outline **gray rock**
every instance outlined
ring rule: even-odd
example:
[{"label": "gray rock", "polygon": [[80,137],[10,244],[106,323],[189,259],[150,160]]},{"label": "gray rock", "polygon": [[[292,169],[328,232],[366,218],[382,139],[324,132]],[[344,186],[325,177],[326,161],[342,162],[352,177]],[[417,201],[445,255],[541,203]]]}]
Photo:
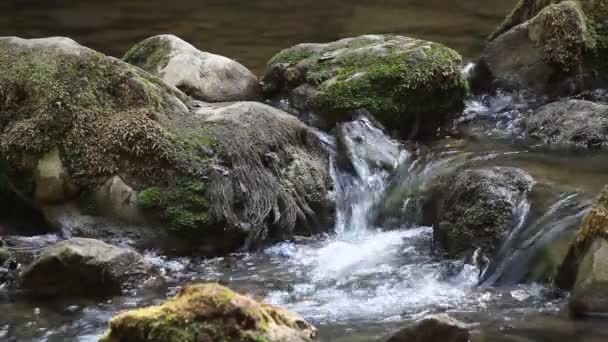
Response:
[{"label": "gray rock", "polygon": [[235,61],[222,56],[200,51],[190,44],[173,35],[159,35],[147,39],[135,45],[123,58],[126,62],[137,66],[163,79],[196,99],[211,102],[218,102],[248,100],[253,100],[260,97],[260,88],[258,80],[247,68]]},{"label": "gray rock", "polygon": [[[570,1],[566,1],[561,3],[545,7],[538,15],[514,27],[500,35],[490,42],[483,52],[480,59],[480,67],[487,70],[498,86],[517,89],[522,88],[527,88],[539,93],[562,94],[574,93],[581,88],[582,76],[583,51],[586,43],[586,27],[584,15],[575,3]],[[553,29],[555,25],[566,28],[562,31]],[[567,31],[568,35],[562,35],[563,31]]]},{"label": "gray rock", "polygon": [[45,248],[37,259],[22,272],[20,282],[20,286],[36,296],[84,296],[93,297],[117,294],[124,290],[135,289],[143,284],[155,274],[154,267],[143,259],[141,255],[131,250],[112,246],[97,240],[81,238],[73,238]]},{"label": "gray rock", "polygon": [[598,238],[593,241],[584,254],[580,262],[573,290],[570,297],[569,306],[570,312],[575,315],[604,315],[608,314],[608,241],[603,238]]},{"label": "gray rock", "polygon": [[474,83],[489,75],[499,87],[528,88],[536,92],[554,97],[573,94],[584,89],[593,89],[606,84],[607,78],[605,72],[606,51],[603,47],[606,40],[606,1],[527,0],[518,2],[514,10],[490,38],[490,42],[482,54]]},{"label": "gray rock", "polygon": [[463,323],[453,318],[446,314],[439,314],[427,316],[415,323],[415,324],[400,331],[387,340],[387,342],[469,342],[470,336],[469,330],[473,325]]},{"label": "gray rock", "polygon": [[366,164],[365,169],[374,170],[394,171],[397,167],[403,156],[404,149],[402,145],[385,134],[382,128],[366,117],[362,117],[354,121],[346,123],[339,124],[337,128],[338,155],[341,166],[346,169],[352,170],[359,176],[363,177],[367,175],[361,174],[360,167],[362,163]]},{"label": "gray rock", "polygon": [[588,148],[605,148],[608,144],[608,105],[599,104],[588,101],[580,100],[565,100],[553,103],[540,107],[537,112],[526,120],[528,136],[542,140],[545,144],[573,145]]},{"label": "gray rock", "polygon": [[459,112],[463,107],[463,100],[467,93],[467,86],[461,71],[461,57],[454,51],[442,45],[417,39],[397,36],[368,35],[322,44],[300,44],[282,51],[270,60],[263,81],[263,90],[266,96],[272,98],[287,98],[297,114],[306,117],[312,112],[318,113],[320,117],[310,121],[324,129],[332,128],[337,122],[351,121],[353,112],[359,109],[365,109],[391,132],[399,132],[403,137],[432,136],[449,115]]},{"label": "gray rock", "polygon": [[590,212],[584,219],[578,231],[577,236],[571,245],[568,254],[560,268],[556,283],[562,289],[572,291],[569,306],[570,312],[574,315],[581,315],[608,314],[608,240],[606,240],[608,233],[608,187],[606,187],[596,199]]},{"label": "gray rock", "polygon": [[532,187],[533,183],[532,177],[520,169],[504,167],[491,167],[493,168],[466,169],[459,172],[443,181],[432,197],[431,213],[434,229],[433,234],[435,244],[453,258],[471,256],[476,249],[480,249],[481,255],[489,259],[493,257],[506,236],[517,224],[518,210]]}]

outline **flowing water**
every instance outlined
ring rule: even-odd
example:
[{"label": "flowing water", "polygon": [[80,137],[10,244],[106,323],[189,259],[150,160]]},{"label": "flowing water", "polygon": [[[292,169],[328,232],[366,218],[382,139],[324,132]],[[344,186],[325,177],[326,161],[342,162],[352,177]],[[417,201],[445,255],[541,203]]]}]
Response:
[{"label": "flowing water", "polygon": [[[217,281],[245,293],[294,310],[319,327],[323,341],[378,341],[410,321],[432,312],[447,312],[468,322],[478,323],[474,341],[592,342],[608,340],[608,327],[600,321],[571,321],[562,311],[567,295],[531,281],[537,270],[532,268],[544,247],[562,246],[573,235],[593,196],[608,182],[608,156],[599,152],[557,151],[528,142],[523,134],[522,119],[537,100],[525,94],[500,93],[469,98],[464,116],[455,123],[463,134],[414,151],[403,149],[396,173],[372,169],[362,160],[353,160],[354,172],[347,172],[334,165],[332,176],[336,185],[334,196],[338,207],[335,233],[280,243],[255,253],[236,254],[216,259],[170,258],[148,250],[145,257],[160,267],[168,282],[161,288],[134,291],[102,302],[83,300],[29,301],[24,298],[0,298],[0,341],[94,341],[105,330],[109,318],[117,311],[158,303],[189,281]],[[235,58],[260,73],[265,62],[279,49],[304,41],[326,41],[355,34],[388,32],[412,35],[445,43],[471,58],[477,54],[486,37],[516,1],[459,0],[391,1],[342,0],[276,1],[257,0],[177,1],[109,0],[101,2],[8,0],[0,1],[0,35],[38,36],[65,35],[117,57],[143,36],[172,32],[207,50]],[[396,223],[377,225],[378,208],[391,188],[411,192],[424,191],[443,175],[463,166],[497,166],[521,167],[533,176],[536,183],[530,196],[518,200],[518,223],[504,243],[495,262],[483,271],[460,260],[445,261],[432,255],[432,227],[418,225],[419,208],[414,202],[402,202],[404,217]],[[36,248],[56,241],[56,235],[17,239]],[[334,137],[319,133],[332,153],[332,164],[336,156]]]},{"label": "flowing water", "polygon": [[[324,341],[377,341],[404,324],[431,312],[447,312],[466,321],[480,324],[474,339],[481,341],[574,341],[601,341],[608,337],[608,328],[600,322],[568,320],[562,309],[566,301],[565,295],[543,285],[528,282],[535,257],[543,247],[572,235],[589,206],[591,197],[608,181],[608,158],[600,153],[575,151],[571,153],[554,151],[530,144],[520,135],[519,122],[526,109],[519,95],[501,94],[496,96],[470,99],[466,111],[468,118],[455,124],[467,126],[470,136],[442,140],[424,151],[409,152],[404,147],[396,174],[369,168],[365,161],[354,158],[354,170],[345,171],[334,165],[332,176],[336,185],[335,196],[338,209],[336,233],[280,243],[255,253],[236,254],[217,259],[169,258],[148,250],[146,257],[161,268],[167,280],[166,288],[131,292],[104,302],[78,301],[30,302],[22,298],[0,304],[0,339],[24,341],[94,341],[104,330],[108,320],[116,311],[158,303],[185,283],[193,281],[216,281],[253,296],[291,309],[317,325]],[[432,228],[414,224],[417,220],[410,211],[400,225],[387,230],[375,225],[377,207],[390,187],[398,186],[412,192],[427,188],[435,179],[462,166],[517,166],[533,174],[536,183],[532,194],[518,202],[518,223],[505,241],[495,262],[484,272],[460,260],[445,261],[432,254]],[[320,133],[335,160],[337,154],[333,136]],[[32,245],[55,242],[53,236],[28,239]]]}]

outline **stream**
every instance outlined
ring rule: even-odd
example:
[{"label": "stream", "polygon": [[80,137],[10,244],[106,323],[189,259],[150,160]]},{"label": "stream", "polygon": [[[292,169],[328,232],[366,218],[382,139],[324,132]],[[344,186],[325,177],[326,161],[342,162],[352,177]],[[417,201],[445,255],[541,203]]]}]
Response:
[{"label": "stream", "polygon": [[[525,139],[522,121],[529,109],[538,105],[537,100],[524,94],[499,93],[468,98],[464,115],[453,123],[461,133],[413,150],[403,149],[395,173],[373,170],[361,160],[354,160],[354,173],[341,170],[336,164],[335,136],[318,133],[331,151],[337,211],[334,233],[283,242],[254,253],[239,253],[220,258],[172,257],[145,250],[145,257],[160,268],[167,283],[160,287],[129,292],[105,301],[81,300],[34,301],[23,298],[0,298],[0,341],[96,341],[115,312],[161,303],[186,283],[195,281],[218,282],[235,290],[297,312],[317,327],[322,341],[381,341],[404,325],[429,313],[444,312],[475,325],[473,341],[496,342],[608,342],[608,324],[591,319],[580,321],[571,320],[564,309],[568,294],[539,283],[526,282],[539,249],[573,235],[595,196],[608,182],[608,155],[602,152],[553,150]],[[441,0],[421,1],[286,1],[277,7],[277,1],[205,1],[207,8],[198,1],[178,1],[178,5],[159,1],[111,0],[89,6],[77,1],[64,1],[61,6],[48,1],[34,6],[22,6],[35,0],[0,2],[0,35],[38,36],[65,35],[108,54],[119,56],[140,38],[169,31],[203,48],[238,60],[260,75],[266,61],[280,49],[305,41],[327,41],[363,33],[390,32],[435,40],[454,48],[470,59],[480,51],[485,37],[503,18],[516,1],[471,0],[447,3]],[[518,224],[500,247],[497,259],[484,270],[460,260],[447,260],[436,257],[432,250],[432,227],[418,224],[416,204],[403,203],[404,220],[397,226],[377,226],[378,209],[389,188],[396,187],[412,193],[426,189],[439,177],[461,167],[506,166],[521,168],[533,176],[535,183],[532,193],[518,205]],[[13,238],[25,240],[37,249],[60,239],[56,235]],[[236,15],[245,11],[254,19],[244,21]]]},{"label": "stream", "polygon": [[[109,318],[117,311],[161,302],[163,298],[176,292],[181,285],[193,281],[210,281],[225,284],[236,290],[295,311],[317,326],[323,341],[378,341],[407,322],[432,312],[448,312],[461,319],[478,324],[474,337],[484,341],[586,342],[607,340],[608,326],[590,321],[572,322],[562,310],[568,295],[540,284],[522,284],[536,252],[550,241],[574,232],[589,207],[591,199],[608,180],[608,157],[600,153],[552,151],[529,143],[522,136],[517,124],[527,110],[519,95],[500,94],[468,100],[466,119],[454,123],[465,126],[469,134],[459,138],[447,138],[422,151],[401,153],[396,175],[371,169],[362,160],[354,159],[354,172],[346,172],[334,165],[335,197],[338,209],[335,233],[280,243],[255,253],[243,253],[215,259],[173,258],[147,251],[145,257],[161,268],[168,285],[159,289],[131,292],[104,302],[80,301],[31,302],[21,298],[0,304],[0,341],[95,341],[104,330]],[[429,185],[438,177],[462,166],[497,166],[519,166],[535,178],[534,192],[518,206],[519,222],[502,246],[495,262],[482,273],[477,267],[458,260],[449,261],[435,257],[432,252],[432,228],[411,223],[385,229],[374,224],[374,213],[391,183],[415,191]],[[55,236],[29,237],[31,244],[43,246],[56,240]],[[319,133],[336,158],[335,143],[332,136]],[[409,221],[416,222],[414,209]]]}]

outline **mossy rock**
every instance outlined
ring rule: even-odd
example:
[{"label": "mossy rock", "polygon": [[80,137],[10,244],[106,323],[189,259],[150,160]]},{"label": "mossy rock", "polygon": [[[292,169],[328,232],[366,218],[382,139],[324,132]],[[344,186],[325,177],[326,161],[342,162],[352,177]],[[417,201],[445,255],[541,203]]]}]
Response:
[{"label": "mossy rock", "polygon": [[569,249],[568,254],[565,259],[560,268],[556,282],[559,287],[566,290],[572,290],[577,282],[579,272],[582,270],[581,266],[583,260],[590,252],[595,241],[601,241],[601,245],[605,245],[608,238],[608,187],[605,187],[596,199],[590,211],[585,217],[579,229],[575,239]]},{"label": "mossy rock", "polygon": [[[292,116],[266,105],[253,102],[212,104],[195,102],[176,88],[139,68],[84,47],[67,38],[32,39],[0,38],[0,175],[5,175],[8,183],[22,197],[44,209],[53,204],[53,216],[45,209],[48,220],[63,230],[72,231],[60,218],[71,217],[76,231],[87,231],[86,237],[121,239],[119,236],[88,235],[89,233],[119,231],[122,224],[137,224],[149,231],[165,232],[212,255],[232,252],[244,246],[246,241],[252,245],[301,234],[311,234],[328,230],[329,224],[318,224],[316,217],[319,208],[331,208],[327,195],[331,187],[327,152],[312,130]],[[134,234],[129,236],[147,236],[151,234]]]},{"label": "mossy rock", "polygon": [[463,100],[469,90],[461,71],[461,57],[454,51],[442,45],[417,39],[395,36],[368,35],[354,38],[349,38],[325,44],[301,44],[282,51],[269,61],[263,81],[263,89],[268,97],[288,97],[296,110],[304,113],[311,110],[320,113],[324,128],[330,128],[337,122],[346,121],[355,110],[366,110],[391,131],[398,132],[403,136],[429,136],[451,114],[458,113],[463,107]]},{"label": "mossy rock", "polygon": [[496,31],[490,37],[490,43],[481,58],[482,64],[498,82],[498,86],[513,86],[526,87],[539,92],[546,92],[552,95],[567,95],[582,90],[608,84],[608,21],[608,0],[520,0],[513,11]]},{"label": "mossy rock", "polygon": [[471,257],[476,250],[488,261],[492,260],[509,232],[515,227],[518,219],[516,215],[518,206],[526,197],[532,188],[533,180],[531,176],[523,170],[507,167],[486,168],[463,169],[443,180],[442,184],[432,194],[431,202],[426,209],[430,211],[433,228],[433,236],[435,245],[449,257],[454,258]]},{"label": "mossy rock", "polygon": [[316,329],[299,317],[281,308],[258,302],[248,297],[236,293],[225,287],[215,284],[198,284],[186,286],[178,294],[161,305],[126,312],[117,315],[110,321],[108,330],[99,342],[188,342],[209,341],[272,342],[308,342],[316,340]]}]

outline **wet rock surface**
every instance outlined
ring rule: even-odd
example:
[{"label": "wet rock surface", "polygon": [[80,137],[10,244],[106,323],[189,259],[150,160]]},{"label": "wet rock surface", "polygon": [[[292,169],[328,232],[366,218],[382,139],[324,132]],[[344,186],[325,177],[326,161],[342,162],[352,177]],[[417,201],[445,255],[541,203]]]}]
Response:
[{"label": "wet rock surface", "polygon": [[445,314],[440,314],[436,315],[431,315],[423,318],[411,326],[400,331],[387,340],[387,342],[466,342],[470,341],[470,335],[469,330],[471,326],[455,319]]},{"label": "wet rock surface", "polygon": [[531,117],[527,119],[527,131],[529,136],[540,140],[547,144],[588,148],[606,148],[608,145],[608,106],[603,104],[582,100],[565,100],[546,105],[538,109]]},{"label": "wet rock surface", "polygon": [[471,257],[476,249],[480,250],[482,256],[491,259],[495,254],[508,233],[519,224],[518,220],[525,209],[527,193],[531,190],[533,183],[532,177],[524,171],[519,169],[506,167],[494,167],[490,168],[464,169],[442,181],[432,196],[430,207],[430,215],[434,228],[433,232],[435,248],[446,253],[448,257],[456,258],[466,256]]},{"label": "wet rock surface", "polygon": [[338,158],[338,162],[343,169],[351,170],[360,177],[365,177],[361,170],[357,170],[357,166],[362,162],[367,164],[367,169],[372,170],[382,170],[390,172],[396,169],[403,158],[404,146],[386,135],[382,127],[366,117],[362,117],[354,121],[346,123],[339,124],[337,128]]},{"label": "wet rock surface", "polygon": [[109,245],[97,240],[81,238],[76,238],[63,241],[45,248],[37,259],[22,272],[19,283],[20,287],[35,296],[77,296],[94,297],[119,294],[124,290],[135,289],[156,274],[154,267],[143,259],[141,255],[134,251]]}]

